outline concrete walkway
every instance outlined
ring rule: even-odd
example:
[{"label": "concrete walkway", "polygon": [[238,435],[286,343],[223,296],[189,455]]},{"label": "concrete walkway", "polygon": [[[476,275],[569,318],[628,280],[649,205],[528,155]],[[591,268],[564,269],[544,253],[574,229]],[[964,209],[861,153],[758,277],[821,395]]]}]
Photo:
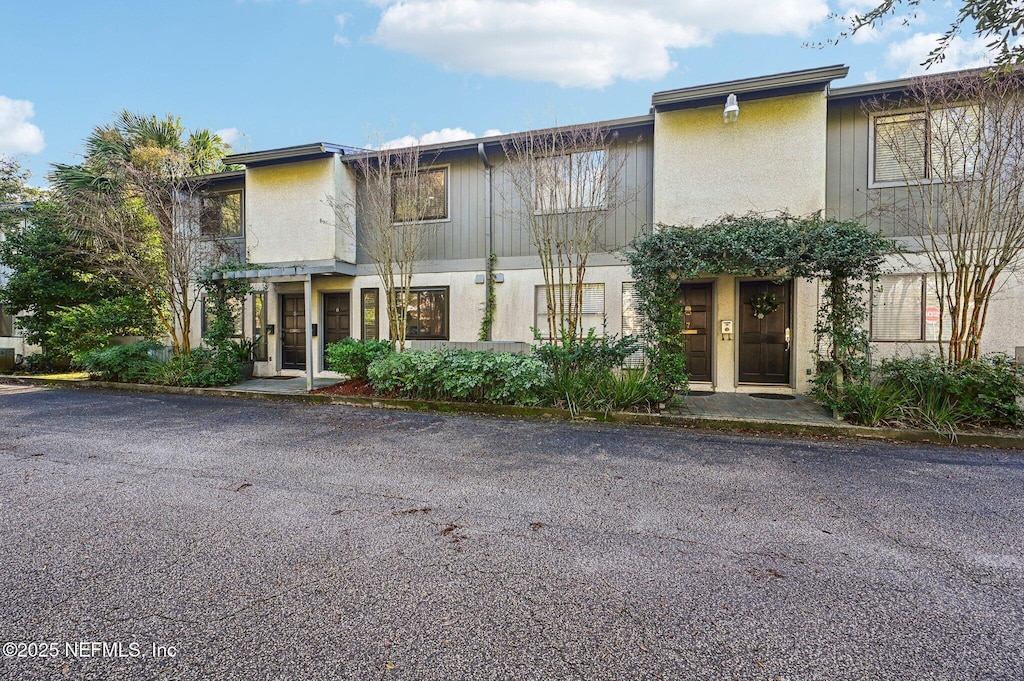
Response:
[{"label": "concrete walkway", "polygon": [[[231,390],[260,393],[281,394],[306,394],[306,376],[297,377],[255,378],[230,387]],[[316,378],[314,382],[314,389],[326,387],[340,383],[341,379],[327,378]]]},{"label": "concrete walkway", "polygon": [[666,410],[667,414],[691,417],[765,421],[803,425],[833,425],[837,423],[828,410],[804,395],[779,395],[774,400],[741,393],[697,393],[678,398],[671,408]]}]

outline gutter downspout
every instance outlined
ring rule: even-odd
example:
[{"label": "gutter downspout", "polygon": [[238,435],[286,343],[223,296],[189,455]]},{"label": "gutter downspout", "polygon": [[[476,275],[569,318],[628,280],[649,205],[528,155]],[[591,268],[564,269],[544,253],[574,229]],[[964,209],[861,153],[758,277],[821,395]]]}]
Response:
[{"label": "gutter downspout", "polygon": [[[493,252],[492,188],[492,168],[487,158],[482,141],[477,148],[478,154],[485,170],[485,181],[486,185],[485,204],[485,304],[489,304],[493,293],[493,260],[491,256]],[[487,330],[487,341],[492,340],[493,324],[493,319]]]}]

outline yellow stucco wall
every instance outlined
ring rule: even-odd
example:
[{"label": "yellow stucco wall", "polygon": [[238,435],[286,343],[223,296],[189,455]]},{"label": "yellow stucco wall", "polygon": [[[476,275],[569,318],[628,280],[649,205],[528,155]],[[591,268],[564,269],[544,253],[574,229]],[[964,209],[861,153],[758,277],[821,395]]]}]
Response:
[{"label": "yellow stucco wall", "polygon": [[740,98],[740,119],[727,125],[722,120],[723,105],[660,113],[655,117],[654,188],[654,220],[661,223],[701,225],[727,214],[784,210],[797,214],[804,214],[823,209],[825,204],[826,140],[826,99],[823,91],[758,100],[746,101]]},{"label": "yellow stucco wall", "polygon": [[354,262],[354,244],[350,232],[342,228],[330,201],[345,201],[345,192],[352,183],[341,175],[347,173],[335,157],[318,160],[247,169],[245,206],[247,259],[253,263],[280,263],[317,261],[347,258]]}]

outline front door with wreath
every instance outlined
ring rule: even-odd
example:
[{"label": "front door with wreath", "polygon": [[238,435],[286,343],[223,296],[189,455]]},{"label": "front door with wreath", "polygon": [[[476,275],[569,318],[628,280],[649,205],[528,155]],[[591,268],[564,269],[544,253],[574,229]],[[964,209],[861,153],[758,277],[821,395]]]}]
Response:
[{"label": "front door with wreath", "polygon": [[791,282],[780,284],[768,281],[741,281],[739,285],[739,382],[761,384],[789,384],[792,351],[791,312]]}]

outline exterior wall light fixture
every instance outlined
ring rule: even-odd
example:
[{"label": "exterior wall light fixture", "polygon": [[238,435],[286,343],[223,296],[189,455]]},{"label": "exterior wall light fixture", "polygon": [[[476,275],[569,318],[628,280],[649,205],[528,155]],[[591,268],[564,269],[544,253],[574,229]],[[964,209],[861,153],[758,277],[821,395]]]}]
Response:
[{"label": "exterior wall light fixture", "polygon": [[737,120],[739,115],[739,108],[736,95],[731,93],[728,97],[723,113],[724,122],[728,124]]}]

